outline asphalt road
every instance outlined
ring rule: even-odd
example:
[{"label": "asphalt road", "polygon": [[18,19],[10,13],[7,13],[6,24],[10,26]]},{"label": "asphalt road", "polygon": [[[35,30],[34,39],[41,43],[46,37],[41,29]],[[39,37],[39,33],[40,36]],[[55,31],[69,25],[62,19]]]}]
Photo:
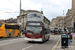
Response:
[{"label": "asphalt road", "polygon": [[15,39],[20,38],[24,38],[25,37],[24,33],[21,37],[16,37],[6,38],[2,37],[4,38],[0,38],[0,41],[4,40]]},{"label": "asphalt road", "polygon": [[59,39],[60,38],[54,36],[50,38],[50,40],[43,43],[37,42],[29,42],[24,40],[24,37],[20,38],[8,38],[6,41],[5,39],[0,41],[0,50],[52,50],[52,49]]}]

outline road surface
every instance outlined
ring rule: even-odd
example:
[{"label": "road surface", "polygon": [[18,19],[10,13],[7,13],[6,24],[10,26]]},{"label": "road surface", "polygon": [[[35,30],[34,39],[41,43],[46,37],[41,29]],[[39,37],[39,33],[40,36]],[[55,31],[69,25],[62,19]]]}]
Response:
[{"label": "road surface", "polygon": [[59,39],[58,37],[59,35],[58,36],[54,35],[52,36],[51,36],[50,40],[43,43],[37,42],[29,42],[24,40],[24,37],[20,38],[6,38],[8,39],[4,38],[6,39],[0,39],[0,50],[52,50],[52,49],[55,45]]}]

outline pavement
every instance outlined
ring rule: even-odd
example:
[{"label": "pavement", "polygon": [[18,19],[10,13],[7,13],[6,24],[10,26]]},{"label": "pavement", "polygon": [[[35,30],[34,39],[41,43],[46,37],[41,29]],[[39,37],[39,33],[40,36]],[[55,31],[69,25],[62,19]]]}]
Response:
[{"label": "pavement", "polygon": [[55,49],[56,50],[75,50],[75,40],[73,38],[72,40],[72,44],[71,42],[69,46],[68,44],[68,48],[66,48],[62,49],[61,46],[61,38],[58,44]]},{"label": "pavement", "polygon": [[6,37],[0,38],[0,41],[5,40],[15,39],[20,38],[24,38],[25,37],[24,33],[21,37],[17,37],[5,38]]},{"label": "pavement", "polygon": [[21,37],[23,38],[10,38],[6,39],[6,38],[2,40],[0,40],[0,50],[52,50],[52,49],[55,45],[59,39],[59,35],[51,35],[50,39],[48,40],[50,41],[45,41],[44,43],[34,42],[29,42],[24,40],[24,36]]}]

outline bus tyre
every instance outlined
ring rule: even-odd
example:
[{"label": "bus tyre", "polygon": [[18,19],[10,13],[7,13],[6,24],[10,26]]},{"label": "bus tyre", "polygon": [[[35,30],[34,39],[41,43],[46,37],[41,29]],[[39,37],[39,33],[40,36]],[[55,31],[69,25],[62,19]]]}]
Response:
[{"label": "bus tyre", "polygon": [[11,36],[11,34],[9,34],[9,39]]},{"label": "bus tyre", "polygon": [[20,32],[19,34],[18,34],[20,38],[21,36]]},{"label": "bus tyre", "polygon": [[42,40],[43,43],[45,40],[45,36]]},{"label": "bus tyre", "polygon": [[50,38],[48,35],[48,40],[49,42],[49,38]]}]

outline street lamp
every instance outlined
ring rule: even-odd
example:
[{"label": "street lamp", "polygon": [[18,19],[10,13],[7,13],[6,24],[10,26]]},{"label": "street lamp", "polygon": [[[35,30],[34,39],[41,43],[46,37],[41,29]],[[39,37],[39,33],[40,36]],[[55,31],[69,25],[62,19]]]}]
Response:
[{"label": "street lamp", "polygon": [[64,9],[63,12],[63,31],[65,34],[64,29]]},{"label": "street lamp", "polygon": [[20,1],[20,24],[21,22],[21,0]]}]

